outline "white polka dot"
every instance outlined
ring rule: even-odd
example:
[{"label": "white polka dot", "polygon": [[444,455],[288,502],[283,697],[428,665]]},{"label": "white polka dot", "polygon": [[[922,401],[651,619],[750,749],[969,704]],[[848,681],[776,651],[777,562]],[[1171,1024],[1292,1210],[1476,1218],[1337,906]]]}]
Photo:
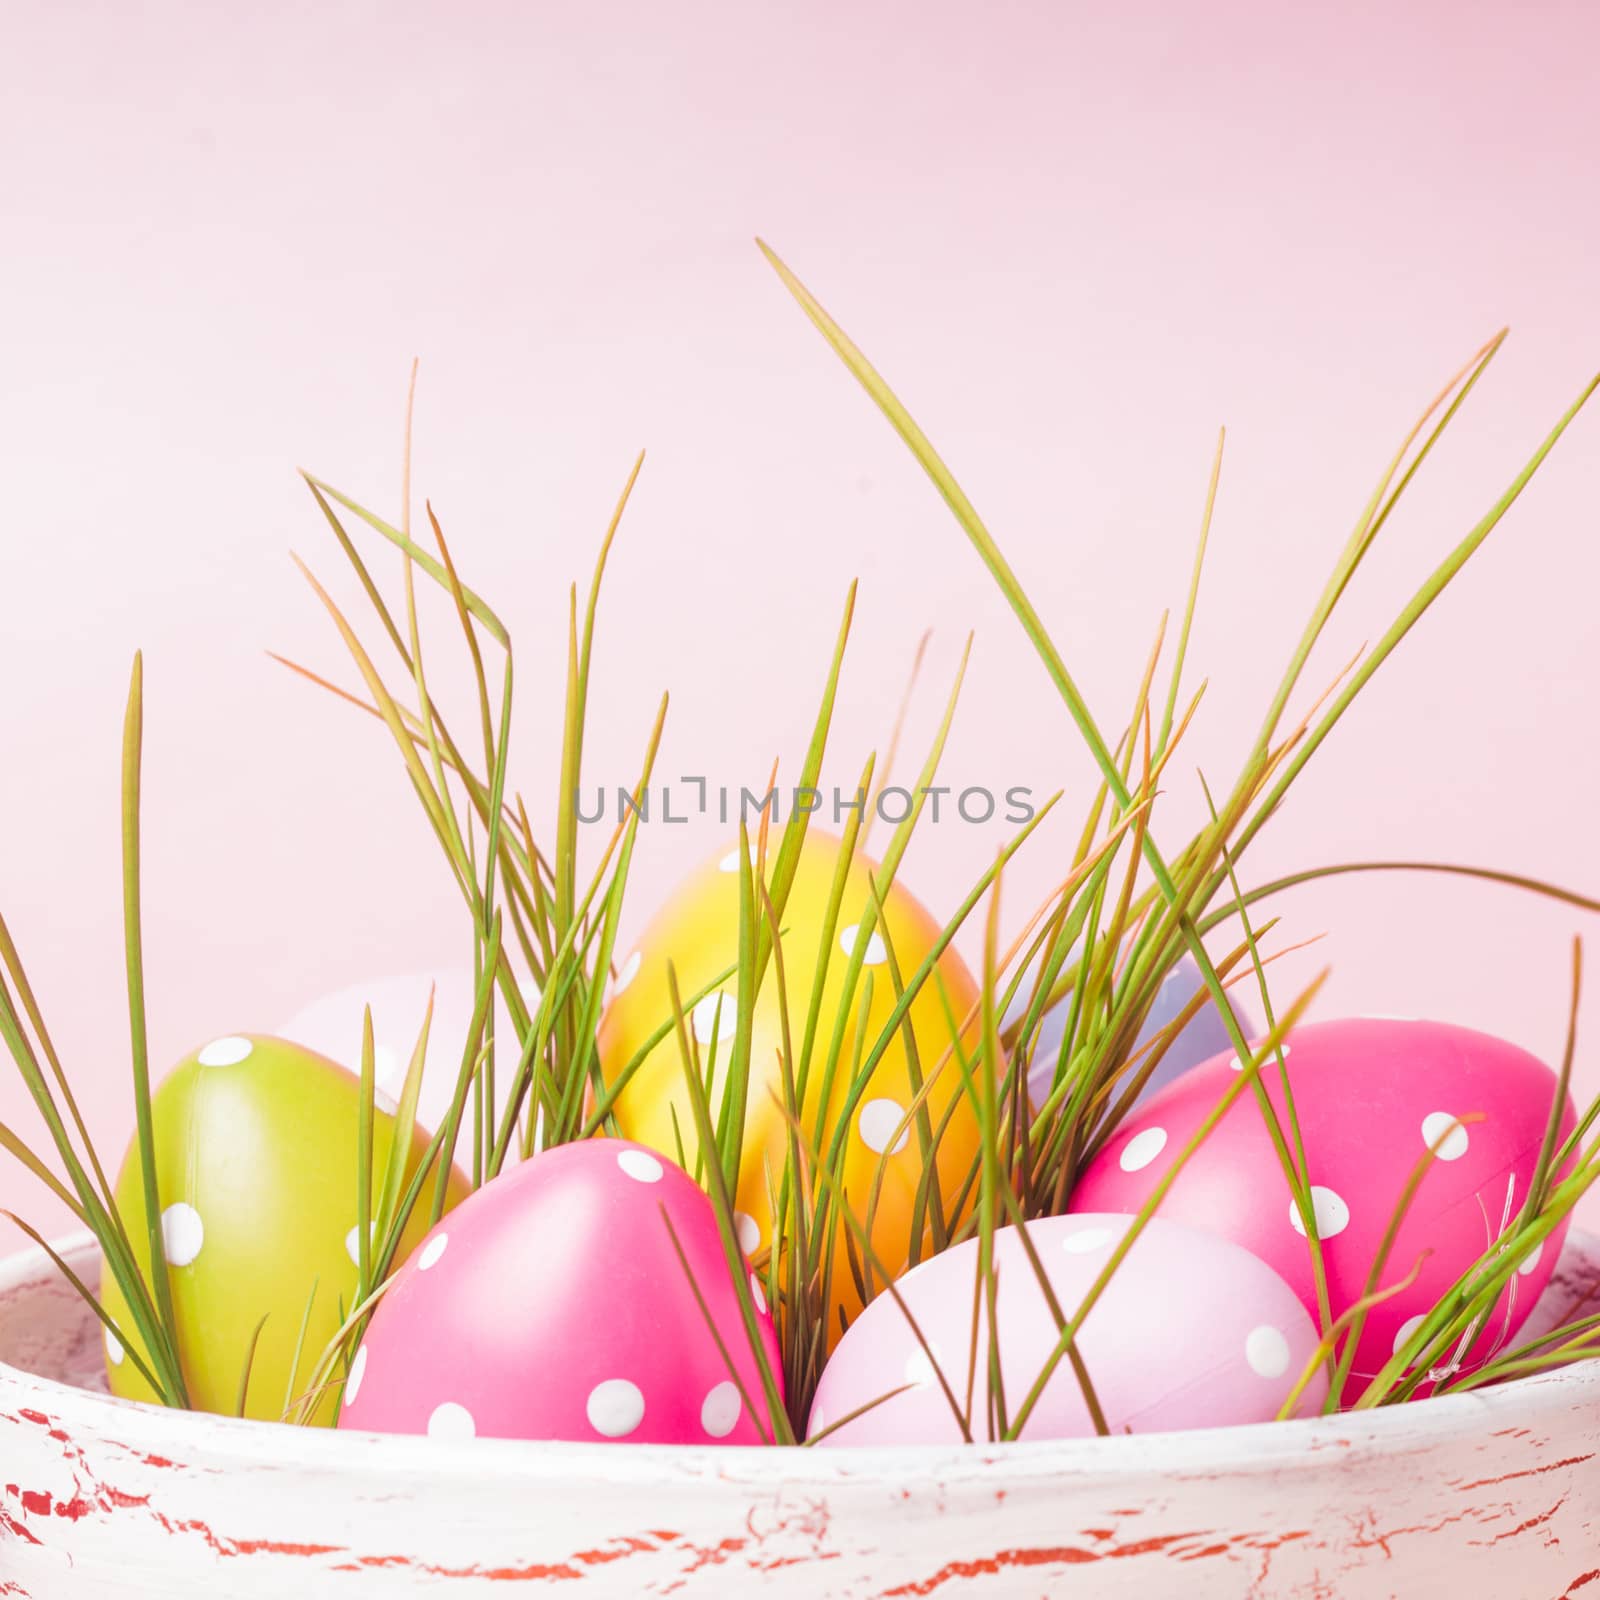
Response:
[{"label": "white polka dot", "polygon": [[365,1373],[368,1355],[365,1343],[358,1349],[352,1362],[345,1386],[343,1401],[345,1407],[352,1405],[356,1401]]},{"label": "white polka dot", "polygon": [[861,1108],[858,1119],[858,1128],[863,1144],[876,1153],[899,1154],[909,1142],[909,1128],[897,1132],[905,1115],[904,1109],[898,1102],[885,1098],[869,1100]]},{"label": "white polka dot", "polygon": [[107,1327],[104,1331],[104,1346],[108,1360],[115,1366],[120,1366],[126,1357],[124,1347],[114,1332]]},{"label": "white polka dot", "polygon": [[379,1042],[374,1045],[374,1074],[379,1083],[389,1081],[402,1071],[401,1059],[395,1049],[388,1044]]},{"label": "white polka dot", "polygon": [[189,1204],[180,1201],[163,1210],[161,1222],[164,1252],[169,1265],[179,1267],[188,1266],[198,1257],[204,1242],[204,1226],[200,1214]]},{"label": "white polka dot", "polygon": [[622,993],[633,982],[639,971],[642,963],[642,953],[636,949],[628,957],[616,975],[613,986],[613,997]]},{"label": "white polka dot", "polygon": [[827,1423],[822,1408],[818,1406],[812,1410],[807,1431],[808,1437],[815,1437],[826,1429]]},{"label": "white polka dot", "polygon": [[712,991],[701,999],[694,1007],[691,1014],[692,1029],[696,1040],[703,1045],[711,1045],[715,1033],[719,1048],[728,1045],[735,1022],[737,1003],[735,997],[719,991]]},{"label": "white polka dot", "polygon": [[[885,963],[888,958],[888,952],[884,941],[875,929],[868,938],[863,958],[863,965],[877,965]],[[847,957],[852,955],[859,930],[859,924],[852,924],[840,930],[839,943]]]},{"label": "white polka dot", "polygon": [[374,1106],[376,1111],[391,1117],[397,1115],[399,1107],[396,1099],[382,1089],[375,1087],[374,1092]]},{"label": "white polka dot", "polygon": [[739,869],[740,856],[738,847],[734,846],[718,863],[718,870],[723,873],[737,873]]},{"label": "white polka dot", "polygon": [[448,1245],[448,1234],[440,1233],[429,1239],[424,1245],[418,1256],[418,1271],[428,1271],[443,1257]]},{"label": "white polka dot", "polygon": [[1062,1247],[1067,1253],[1078,1254],[1085,1254],[1098,1251],[1110,1242],[1113,1236],[1111,1230],[1100,1227],[1087,1227],[1069,1234],[1064,1238]]},{"label": "white polka dot", "polygon": [[470,1412],[461,1404],[447,1401],[436,1407],[430,1415],[427,1426],[427,1433],[430,1438],[452,1441],[471,1439],[476,1436],[475,1422]]},{"label": "white polka dot", "polygon": [[1449,1112],[1437,1111],[1427,1115],[1420,1126],[1424,1146],[1431,1149],[1438,1160],[1447,1162],[1456,1160],[1467,1152],[1469,1145],[1468,1130]]},{"label": "white polka dot", "polygon": [[1392,1348],[1394,1354],[1399,1354],[1422,1326],[1426,1319],[1423,1313],[1411,1317],[1402,1323],[1395,1333]]},{"label": "white polka dot", "polygon": [[[1343,1232],[1351,1221],[1349,1209],[1342,1197],[1329,1188],[1313,1185],[1310,1190],[1313,1212],[1319,1240],[1326,1241]],[[1297,1199],[1291,1198],[1289,1205],[1289,1218],[1291,1225],[1302,1237],[1307,1235]]]},{"label": "white polka dot", "polygon": [[1258,1376],[1269,1379],[1280,1377],[1287,1371],[1292,1356],[1287,1339],[1279,1329],[1270,1325],[1262,1325],[1255,1328],[1248,1334],[1245,1344],[1245,1356],[1250,1369]]},{"label": "white polka dot", "polygon": [[1536,1270],[1542,1256],[1545,1241],[1541,1241],[1522,1259],[1517,1268],[1518,1275],[1527,1276]]},{"label": "white polka dot", "polygon": [[626,1176],[640,1183],[651,1184],[661,1181],[664,1175],[664,1167],[657,1158],[645,1151],[637,1149],[626,1149],[618,1153],[617,1162],[620,1169]]},{"label": "white polka dot", "polygon": [[[1291,1054],[1291,1047],[1287,1044],[1283,1044],[1277,1052],[1269,1053],[1262,1066],[1263,1071],[1276,1063],[1280,1052],[1284,1061],[1288,1060]],[[1240,1056],[1235,1055],[1230,1058],[1229,1067],[1234,1072],[1243,1072],[1246,1062]]]},{"label": "white polka dot", "polygon": [[240,1036],[228,1036],[212,1041],[200,1051],[197,1058],[200,1065],[208,1067],[222,1067],[236,1065],[244,1061],[252,1054],[254,1047],[252,1041]]},{"label": "white polka dot", "polygon": [[760,1282],[756,1275],[752,1274],[750,1278],[751,1295],[757,1311],[764,1314],[768,1308],[767,1301]]},{"label": "white polka dot", "polygon": [[1168,1134],[1164,1128],[1156,1126],[1147,1128],[1134,1135],[1123,1148],[1119,1157],[1119,1165],[1124,1172],[1132,1173],[1148,1167],[1160,1154],[1168,1141]]},{"label": "white polka dot", "polygon": [[738,1242],[741,1249],[746,1255],[752,1255],[761,1245],[761,1228],[753,1217],[743,1212],[736,1212],[734,1218]]},{"label": "white polka dot", "polygon": [[[353,1264],[359,1266],[360,1240],[360,1230],[358,1224],[348,1230],[344,1242],[346,1252]],[[374,1239],[377,1225],[375,1221],[369,1221],[368,1229],[369,1249]]]},{"label": "white polka dot", "polygon": [[723,1438],[732,1432],[739,1420],[742,1410],[742,1401],[737,1387],[732,1381],[724,1381],[712,1388],[704,1399],[701,1410],[701,1424],[704,1431],[712,1438]]},{"label": "white polka dot", "polygon": [[645,1413],[645,1401],[641,1390],[631,1381],[624,1379],[610,1379],[599,1384],[589,1393],[586,1404],[586,1414],[589,1422],[596,1432],[607,1438],[620,1438],[629,1435],[640,1425]]},{"label": "white polka dot", "polygon": [[928,1353],[919,1346],[913,1350],[906,1360],[904,1368],[904,1375],[906,1383],[919,1387],[930,1387],[936,1380],[935,1366]]}]

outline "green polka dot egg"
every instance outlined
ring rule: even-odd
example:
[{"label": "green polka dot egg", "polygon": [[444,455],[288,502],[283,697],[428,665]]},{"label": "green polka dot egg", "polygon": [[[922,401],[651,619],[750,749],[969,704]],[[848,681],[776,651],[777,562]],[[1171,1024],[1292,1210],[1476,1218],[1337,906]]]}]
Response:
[{"label": "green polka dot egg", "polygon": [[[242,1376],[251,1361],[245,1416],[276,1421],[309,1384],[318,1358],[356,1301],[359,1248],[357,1156],[361,1093],[359,1077],[326,1058],[280,1038],[239,1035],[218,1039],[181,1061],[153,1093],[152,1109],[162,1229],[184,1378],[194,1409],[231,1414],[237,1409]],[[137,1144],[127,1152],[116,1188],[117,1207],[148,1282],[148,1225]],[[105,1340],[109,1388],[120,1398],[158,1400],[117,1336]],[[375,1095],[372,1166],[375,1209],[395,1132],[393,1101]],[[394,1261],[397,1266],[427,1233],[432,1180],[425,1183]],[[119,1288],[108,1276],[100,1295],[104,1309],[126,1338],[135,1339],[135,1325]],[[429,1133],[418,1126],[413,1133],[407,1178],[425,1158]],[[466,1197],[468,1184],[453,1170],[446,1208]],[[331,1391],[314,1412],[314,1421],[331,1425],[335,1402]]]}]

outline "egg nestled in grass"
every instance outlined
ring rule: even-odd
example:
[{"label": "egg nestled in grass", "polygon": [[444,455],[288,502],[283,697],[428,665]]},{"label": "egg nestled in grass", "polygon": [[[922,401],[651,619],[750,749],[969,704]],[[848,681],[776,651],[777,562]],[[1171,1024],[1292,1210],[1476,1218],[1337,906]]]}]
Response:
[{"label": "egg nestled in grass", "polygon": [[[772,1191],[789,1161],[790,1143],[780,1051],[787,1045],[806,1142],[826,1154],[839,1141],[842,1194],[861,1222],[870,1224],[873,1253],[891,1277],[928,1253],[934,1234],[932,1204],[954,1221],[976,1160],[979,1130],[951,1048],[958,1031],[969,1056],[977,1047],[977,985],[956,951],[945,947],[869,1074],[866,1065],[898,1003],[890,953],[904,987],[938,944],[941,927],[898,879],[882,893],[884,927],[864,928],[880,867],[858,850],[837,886],[841,840],[809,829],[780,923],[788,1026],[770,963],[755,1003],[738,1204],[743,1241],[752,1254],[772,1244]],[[683,1004],[720,979],[687,1015],[705,1069],[710,1063],[714,1122],[736,1029],[736,979],[721,975],[739,962],[739,856],[737,848],[712,861],[682,884],[620,964],[599,1039],[603,1076],[614,1083],[641,1051],[644,1057],[614,1101],[619,1133],[694,1166],[699,1146],[684,1060],[674,1031],[651,1047],[651,1035],[674,1019],[667,972],[672,965]],[[826,1320],[830,1341],[862,1302],[849,1251],[860,1248],[841,1218],[835,1224]],[[859,945],[862,965],[848,995],[845,974]],[[932,1154],[933,1181],[924,1192],[925,1143]],[[918,1084],[931,1084],[918,1114],[911,1114]],[[808,1021],[820,977],[814,1027]]]},{"label": "egg nestled in grass", "polygon": [[[358,1136],[361,1098],[360,1079],[328,1059],[274,1037],[239,1035],[216,1039],[178,1064],[151,1096],[161,1221],[183,1376],[194,1409],[234,1413],[248,1362],[244,1415],[277,1421],[310,1380],[320,1354],[356,1301],[359,1252]],[[157,1400],[123,1340],[143,1354],[126,1301],[109,1272],[101,1289],[101,1304],[124,1336],[105,1340],[109,1387],[118,1397]],[[126,1156],[115,1190],[118,1208],[146,1282],[149,1278],[148,1234],[141,1160],[136,1144]],[[375,1208],[395,1131],[392,1102],[378,1098],[371,1131]],[[429,1173],[396,1256],[397,1263],[425,1233],[434,1189]],[[429,1134],[415,1127],[405,1172],[412,1175],[425,1158]],[[467,1193],[466,1181],[452,1170],[445,1203],[452,1206]],[[333,1421],[332,1395],[317,1405],[316,1421]]]},{"label": "egg nestled in grass", "polygon": [[[1179,1225],[1154,1219],[1135,1235],[1092,1304],[1089,1297],[1134,1225],[1124,1214],[1042,1218],[1027,1225],[1027,1243],[1013,1226],[994,1234],[996,1288],[993,1348],[998,1351],[999,1384],[990,1375],[991,1330],[979,1273],[979,1240],[969,1239],[922,1265],[864,1311],[832,1354],[812,1401],[808,1433],[826,1445],[899,1445],[955,1443],[990,1439],[990,1415],[1019,1427],[1023,1441],[1084,1437],[1097,1432],[1089,1392],[1110,1434],[1153,1432],[1271,1420],[1292,1400],[1297,1414],[1314,1413],[1327,1391],[1322,1366],[1294,1393],[1318,1346],[1316,1330],[1292,1289],[1267,1265],[1235,1244]],[[1041,1271],[1063,1316],[1072,1326],[1090,1390],[1060,1351],[1062,1330],[1040,1283]]]},{"label": "egg nestled in grass", "polygon": [[430,1233],[377,1307],[345,1384],[339,1427],[421,1434],[445,1440],[487,1437],[670,1444],[758,1444],[773,1437],[758,1348],[781,1401],[782,1369],[772,1325],[742,1254],[726,1245],[709,1199],[680,1169],[641,1145],[599,1138],[545,1151],[488,1183]]},{"label": "egg nestled in grass", "polygon": [[[1546,1064],[1513,1044],[1470,1029],[1426,1020],[1348,1019],[1297,1027],[1286,1039],[1283,1069],[1270,1057],[1259,1078],[1291,1150],[1294,1138],[1282,1078],[1288,1073],[1332,1318],[1338,1318],[1366,1296],[1375,1264],[1419,1161],[1432,1153],[1377,1276],[1377,1288],[1396,1292],[1368,1309],[1343,1400],[1350,1403],[1418,1332],[1435,1304],[1480,1258],[1496,1254],[1527,1201],[1559,1085]],[[1295,1289],[1310,1314],[1318,1315],[1318,1289],[1305,1220],[1253,1091],[1240,1095],[1170,1183],[1157,1215],[1231,1240],[1272,1265]],[[1136,1111],[1086,1169],[1071,1196],[1072,1211],[1137,1211],[1150,1197],[1242,1070],[1238,1056],[1228,1052],[1195,1069]],[[1436,1352],[1432,1365],[1470,1372],[1513,1337],[1549,1279],[1568,1224],[1563,1217],[1545,1240],[1515,1263],[1497,1300],[1460,1349]],[[1560,1108],[1560,1138],[1575,1126],[1570,1099]]]},{"label": "egg nestled in grass", "polygon": [[[1140,1091],[1135,1104],[1142,1104],[1195,1066],[1231,1046],[1226,1024],[1211,1000],[1207,997],[1188,1021],[1167,1042]],[[1159,1033],[1176,1022],[1205,984],[1194,958],[1185,955],[1168,971],[1158,989],[1130,1052],[1133,1074],[1153,1055]],[[1028,1076],[1029,1094],[1035,1106],[1043,1105],[1051,1092],[1067,1027],[1072,1015],[1073,995],[1069,992],[1043,1012],[1035,1035]],[[1004,1019],[1008,1026],[1025,1017],[1033,997],[1031,977],[1021,985]],[[1230,998],[1245,1033],[1251,1029],[1238,1000]],[[1123,1092],[1121,1079],[1113,1093]],[[1069,956],[1069,967],[1079,957]]]},{"label": "egg nestled in grass", "polygon": [[[454,1096],[475,1009],[477,986],[470,969],[444,969],[435,974],[417,973],[376,977],[321,996],[304,1005],[272,1031],[278,1037],[292,1041],[353,1069],[359,1066],[365,1014],[371,1011],[374,1034],[375,1078],[378,1089],[397,1101],[431,1000],[433,1008],[416,1115],[432,1129],[442,1124]],[[494,1011],[496,1058],[497,1116],[502,1110],[519,1053],[517,1037],[503,998],[497,990]],[[527,1006],[537,1005],[537,991],[524,980],[521,993]]]}]

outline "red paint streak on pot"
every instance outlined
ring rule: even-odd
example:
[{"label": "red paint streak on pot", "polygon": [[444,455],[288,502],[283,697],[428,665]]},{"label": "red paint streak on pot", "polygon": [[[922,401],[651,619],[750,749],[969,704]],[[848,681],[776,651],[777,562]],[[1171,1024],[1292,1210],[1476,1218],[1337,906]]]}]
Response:
[{"label": "red paint streak on pot", "polygon": [[205,1522],[197,1519],[175,1522],[159,1518],[171,1531],[197,1533],[217,1555],[228,1557],[265,1553],[298,1556],[311,1556],[340,1553],[343,1547],[272,1540],[239,1540],[217,1535]]},{"label": "red paint streak on pot", "polygon": [[726,1561],[729,1556],[737,1553],[746,1547],[747,1540],[729,1537],[722,1540],[716,1545],[711,1547],[693,1547],[697,1559],[685,1570],[690,1573],[701,1571],[705,1566],[719,1565]]},{"label": "red paint streak on pot", "polygon": [[102,1486],[101,1492],[106,1509],[120,1509],[142,1507],[148,1507],[151,1496],[130,1494],[110,1486]]},{"label": "red paint streak on pot", "polygon": [[306,1545],[265,1540],[259,1541],[241,1541],[219,1536],[203,1521],[198,1519],[176,1520],[159,1513],[153,1513],[154,1519],[168,1534],[197,1534],[217,1556],[232,1557],[263,1552],[302,1555],[339,1553],[341,1547]]},{"label": "red paint streak on pot", "polygon": [[75,1522],[88,1515],[92,1508],[80,1493],[68,1501],[54,1502],[47,1491],[21,1490],[15,1485],[7,1484],[6,1489],[7,1494],[19,1500],[25,1513],[33,1516],[46,1517],[52,1515]]},{"label": "red paint streak on pot", "polygon": [[1563,1495],[1556,1503],[1547,1510],[1524,1521],[1515,1528],[1498,1533],[1490,1540],[1490,1544],[1496,1544],[1519,1536],[1548,1522],[1558,1514],[1566,1502],[1567,1496]]},{"label": "red paint streak on pot", "polygon": [[1490,1478],[1452,1485],[1461,1493],[1488,1487],[1494,1487],[1506,1482],[1582,1465],[1595,1459],[1594,1452],[1585,1455],[1567,1458]]},{"label": "red paint streak on pot", "polygon": [[0,1532],[4,1532],[35,1546],[40,1546],[41,1542],[25,1525],[4,1511],[0,1509]]},{"label": "red paint streak on pot", "polygon": [[[567,1562],[496,1568],[455,1568],[424,1563],[402,1554],[365,1555],[337,1564],[336,1570],[349,1571],[368,1569],[413,1571],[432,1578],[475,1579],[492,1582],[579,1581],[586,1575],[582,1567],[611,1563],[639,1553],[654,1553],[659,1547],[679,1542],[681,1534],[665,1530],[620,1537],[617,1549],[576,1552]],[[335,1553],[323,1547],[266,1546],[278,1553],[309,1554]],[[713,1551],[697,1550],[698,1565],[726,1558],[722,1546]],[[235,1541],[241,1554],[258,1547]],[[742,1545],[742,1541],[725,1541],[724,1544]]]},{"label": "red paint streak on pot", "polygon": [[1097,1551],[1074,1546],[1003,1550],[990,1557],[951,1563],[930,1577],[882,1591],[878,1600],[900,1600],[929,1595],[950,1581],[998,1575],[1002,1570],[1058,1564],[1069,1566],[1158,1554],[1186,1562],[1229,1554],[1237,1545],[1268,1555],[1283,1545],[1309,1537],[1309,1530],[1295,1530],[1268,1536],[1249,1534],[1189,1548],[1194,1539],[1214,1539],[1216,1535],[1193,1532],[1110,1545]]},{"label": "red paint streak on pot", "polygon": [[222,1541],[230,1547],[228,1553],[246,1556],[261,1553],[279,1554],[303,1557],[341,1553],[343,1547],[330,1545],[269,1540],[230,1540]]},{"label": "red paint streak on pot", "polygon": [[952,1580],[995,1575],[1004,1569],[1051,1565],[1075,1565],[1093,1563],[1103,1558],[1100,1553],[1076,1547],[1042,1547],[1033,1549],[1000,1551],[993,1556],[948,1564],[930,1577],[881,1591],[880,1600],[897,1600],[901,1597],[926,1596]]},{"label": "red paint streak on pot", "polygon": [[[509,1581],[555,1581],[582,1580],[584,1573],[566,1564],[497,1568],[453,1568],[408,1562],[416,1570],[431,1577],[456,1578],[480,1578],[490,1582]],[[364,1557],[364,1564],[372,1559]]]},{"label": "red paint streak on pot", "polygon": [[364,1569],[403,1570],[431,1578],[448,1579],[474,1579],[490,1582],[526,1582],[581,1581],[587,1573],[568,1563],[540,1564],[512,1567],[486,1568],[476,1566],[454,1567],[423,1563],[405,1554],[359,1556],[351,1561],[338,1563],[335,1570],[356,1571]]},{"label": "red paint streak on pot", "polygon": [[648,1536],[621,1536],[615,1543],[620,1547],[607,1550],[576,1551],[572,1559],[585,1565],[603,1565],[622,1560],[639,1553],[654,1553],[657,1547],[655,1539]]},{"label": "red paint streak on pot", "polygon": [[765,1572],[777,1571],[788,1567],[841,1559],[841,1552],[825,1552],[808,1555],[775,1558],[764,1561],[755,1561],[751,1563],[758,1570]]}]

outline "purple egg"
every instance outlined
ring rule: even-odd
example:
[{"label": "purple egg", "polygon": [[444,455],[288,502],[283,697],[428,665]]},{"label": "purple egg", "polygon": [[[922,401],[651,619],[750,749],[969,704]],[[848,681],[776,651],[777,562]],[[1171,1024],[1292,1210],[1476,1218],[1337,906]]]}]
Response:
[{"label": "purple egg", "polygon": [[[1213,1004],[1208,1001],[1172,1041],[1135,1102],[1141,1104],[1196,1065],[1231,1047],[1225,1023]],[[1173,1021],[1205,983],[1193,958],[1186,955],[1168,972],[1135,1043],[1135,1052],[1144,1048],[1162,1028]],[[1042,1015],[1027,1079],[1031,1098],[1038,1105],[1047,1097],[1056,1072],[1057,1058],[1071,1009],[1070,993]],[[1009,1024],[1024,1016],[1031,994],[1030,985],[1025,981],[1004,1020]],[[1248,1038],[1253,1027],[1236,999],[1233,1006],[1243,1032]]]}]

